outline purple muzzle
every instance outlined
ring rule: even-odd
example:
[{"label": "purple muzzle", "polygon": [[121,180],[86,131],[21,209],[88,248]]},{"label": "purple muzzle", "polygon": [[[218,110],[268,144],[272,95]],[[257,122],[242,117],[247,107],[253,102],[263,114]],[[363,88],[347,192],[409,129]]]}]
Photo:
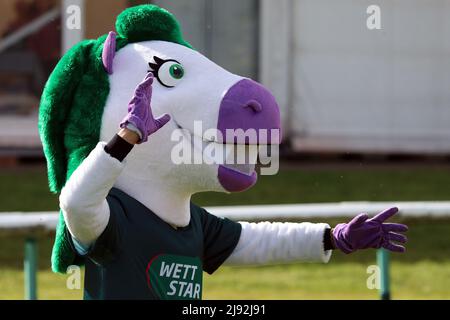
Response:
[{"label": "purple muzzle", "polygon": [[[250,79],[243,79],[235,84],[227,91],[222,100],[219,111],[219,115],[217,127],[222,135],[220,143],[247,144],[251,145],[260,144],[279,144],[281,140],[280,115],[279,107],[271,93],[264,87],[260,84]],[[255,184],[257,179],[256,171],[249,175],[220,165],[218,172],[218,177],[221,184],[228,192],[238,192],[246,190]]]}]

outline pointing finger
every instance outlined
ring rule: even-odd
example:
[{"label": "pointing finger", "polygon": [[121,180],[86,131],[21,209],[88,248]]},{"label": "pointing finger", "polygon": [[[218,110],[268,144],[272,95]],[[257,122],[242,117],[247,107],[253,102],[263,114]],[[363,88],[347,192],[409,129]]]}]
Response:
[{"label": "pointing finger", "polygon": [[161,128],[165,125],[171,120],[171,116],[168,114],[164,114],[164,115],[156,119],[155,120],[156,124],[157,122],[157,126],[159,129]]},{"label": "pointing finger", "polygon": [[398,208],[397,207],[394,207],[387,209],[378,214],[373,218],[370,220],[376,221],[381,223],[385,221],[394,215],[398,212]]},{"label": "pointing finger", "polygon": [[151,72],[147,73],[147,74],[142,83],[143,84],[152,84],[153,82],[154,76],[152,72]]},{"label": "pointing finger", "polygon": [[143,81],[137,86],[136,90],[136,94],[145,94],[149,93],[151,87],[153,83],[154,77],[152,73],[148,73]]}]

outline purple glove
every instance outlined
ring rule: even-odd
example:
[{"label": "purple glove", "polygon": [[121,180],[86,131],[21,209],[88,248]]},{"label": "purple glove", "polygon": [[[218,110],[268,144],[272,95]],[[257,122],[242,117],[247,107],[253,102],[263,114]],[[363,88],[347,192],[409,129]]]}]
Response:
[{"label": "purple glove", "polygon": [[408,229],[407,225],[395,223],[383,223],[398,212],[398,208],[394,207],[389,209],[385,210],[369,220],[367,214],[360,214],[355,217],[348,223],[339,224],[332,230],[332,237],[336,247],[345,253],[350,253],[359,249],[372,248],[384,248],[391,251],[398,252],[404,252],[406,247],[390,242],[395,241],[402,243],[406,243],[407,239],[405,235],[396,232],[406,232]]},{"label": "purple glove", "polygon": [[128,114],[122,121],[120,124],[120,128],[127,128],[137,133],[140,137],[138,144],[148,141],[148,136],[154,133],[164,126],[171,118],[169,114],[165,114],[159,118],[155,119],[152,113],[151,107],[152,85],[154,77],[152,73],[148,73],[143,82],[138,85],[136,89],[133,97],[128,106]]}]

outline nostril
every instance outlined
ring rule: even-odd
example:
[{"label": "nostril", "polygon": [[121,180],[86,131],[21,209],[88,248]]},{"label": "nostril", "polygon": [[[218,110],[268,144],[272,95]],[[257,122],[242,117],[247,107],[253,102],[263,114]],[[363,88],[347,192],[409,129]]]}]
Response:
[{"label": "nostril", "polygon": [[258,113],[262,111],[262,104],[255,100],[251,100],[247,102],[244,107],[250,107],[254,112]]}]

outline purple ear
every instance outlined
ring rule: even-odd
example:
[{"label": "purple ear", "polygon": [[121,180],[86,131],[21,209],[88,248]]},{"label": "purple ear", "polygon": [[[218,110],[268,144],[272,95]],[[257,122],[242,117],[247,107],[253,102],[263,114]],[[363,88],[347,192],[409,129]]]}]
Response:
[{"label": "purple ear", "polygon": [[111,75],[113,72],[113,60],[115,55],[116,47],[116,33],[111,31],[108,35],[107,39],[105,41],[102,53],[102,59],[103,65],[107,73]]}]

